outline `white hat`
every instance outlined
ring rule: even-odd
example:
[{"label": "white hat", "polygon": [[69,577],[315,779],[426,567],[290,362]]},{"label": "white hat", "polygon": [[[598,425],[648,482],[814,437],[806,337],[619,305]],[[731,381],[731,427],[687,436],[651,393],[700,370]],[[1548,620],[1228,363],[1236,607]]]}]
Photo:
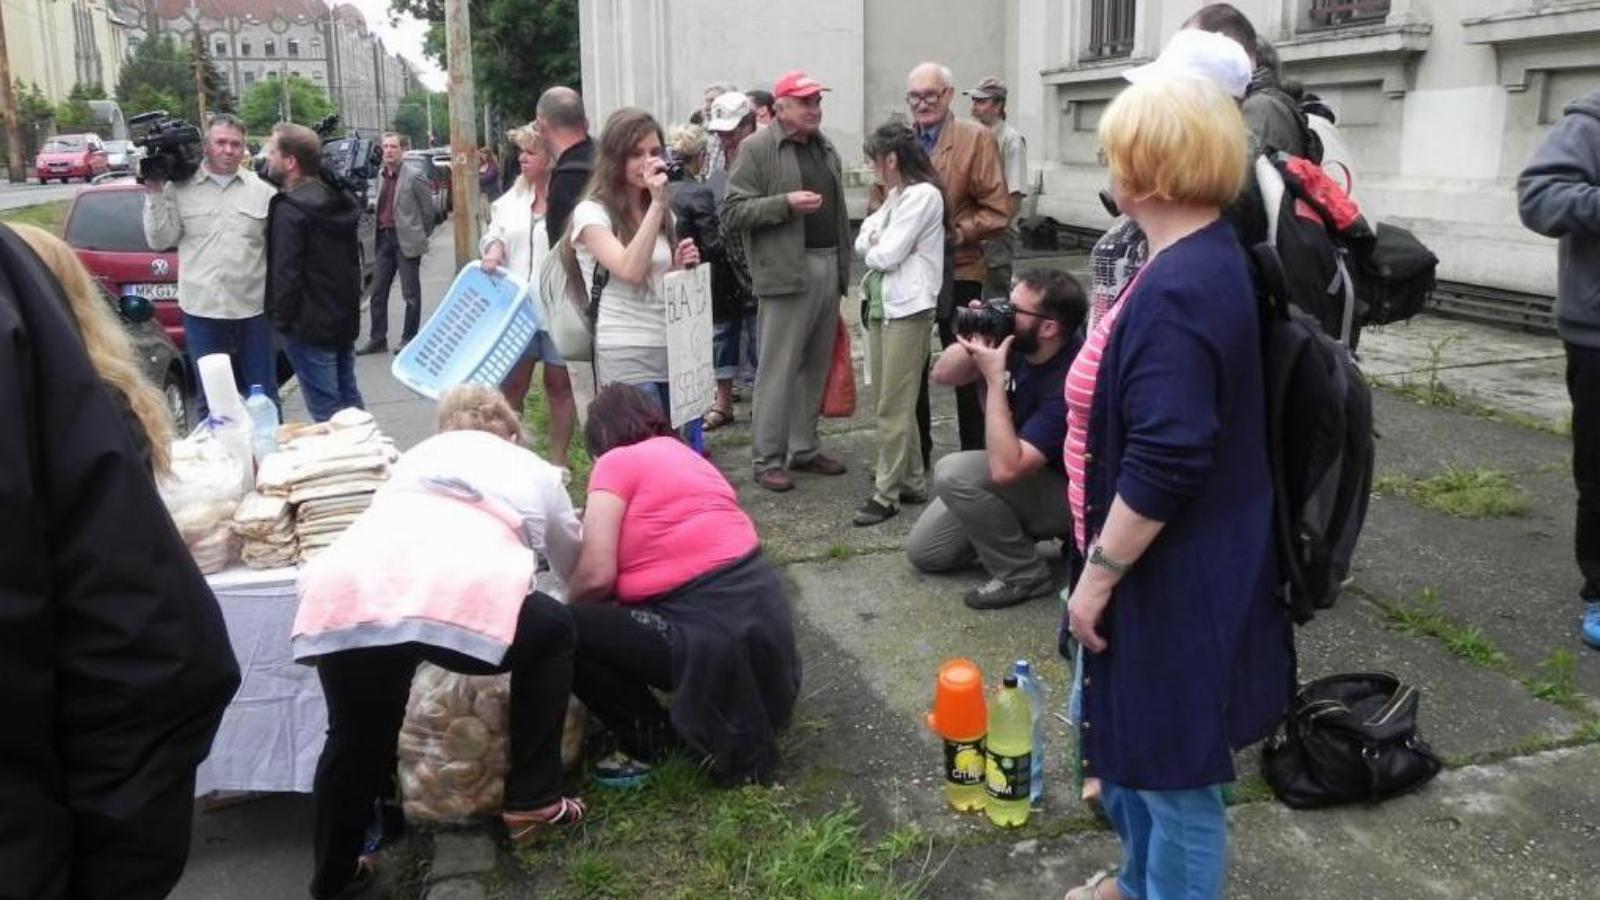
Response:
[{"label": "white hat", "polygon": [[1194,29],[1182,29],[1175,34],[1155,61],[1125,71],[1124,78],[1130,82],[1137,83],[1151,79],[1176,75],[1198,76],[1211,81],[1238,100],[1245,96],[1252,75],[1250,60],[1243,47],[1233,40],[1220,34]]},{"label": "white hat", "polygon": [[729,132],[737,129],[740,123],[753,112],[752,104],[744,93],[736,91],[728,91],[716,97],[711,106],[710,115],[705,125],[706,129],[712,132]]}]

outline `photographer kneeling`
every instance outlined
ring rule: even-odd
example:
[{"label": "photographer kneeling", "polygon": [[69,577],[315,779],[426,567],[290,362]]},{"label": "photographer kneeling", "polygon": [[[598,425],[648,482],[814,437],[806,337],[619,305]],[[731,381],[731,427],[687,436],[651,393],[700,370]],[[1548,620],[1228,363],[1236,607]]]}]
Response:
[{"label": "photographer kneeling", "polygon": [[1055,592],[1050,567],[1036,554],[1036,541],[1065,537],[1072,533],[1062,452],[1066,427],[1064,379],[1081,343],[1079,331],[1087,309],[1083,289],[1069,274],[1036,268],[1017,278],[1008,304],[971,304],[955,321],[958,340],[941,354],[931,374],[937,384],[955,387],[985,383],[985,449],[952,453],[939,460],[934,469],[934,500],[914,525],[907,551],[912,564],[924,572],[948,572],[980,561],[992,580],[966,594],[965,603],[974,609],[999,609]]}]

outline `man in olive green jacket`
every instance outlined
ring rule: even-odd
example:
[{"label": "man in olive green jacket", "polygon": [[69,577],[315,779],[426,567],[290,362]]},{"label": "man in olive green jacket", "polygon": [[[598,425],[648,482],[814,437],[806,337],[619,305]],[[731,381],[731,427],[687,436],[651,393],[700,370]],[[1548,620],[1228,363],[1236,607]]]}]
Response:
[{"label": "man in olive green jacket", "polygon": [[777,121],[745,141],[732,168],[720,213],[723,228],[743,233],[754,290],[757,294],[760,359],[754,398],[752,453],[756,483],[778,493],[795,487],[787,469],[831,476],[845,474],[845,464],[821,451],[817,428],[822,396],[832,358],[840,300],[846,291],[852,250],[838,154],[820,130],[823,85],[799,70],[781,76],[774,88]]}]

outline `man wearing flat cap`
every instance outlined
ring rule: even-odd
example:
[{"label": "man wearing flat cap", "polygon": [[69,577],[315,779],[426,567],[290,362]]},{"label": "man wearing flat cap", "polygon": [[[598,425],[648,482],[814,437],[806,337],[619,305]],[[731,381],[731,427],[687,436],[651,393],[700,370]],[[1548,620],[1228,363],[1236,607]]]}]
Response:
[{"label": "man wearing flat cap", "polygon": [[1008,91],[1004,82],[994,75],[981,80],[977,86],[964,92],[971,100],[971,116],[993,132],[997,140],[1004,178],[1011,203],[1010,219],[1003,238],[998,238],[984,243],[984,255],[988,268],[985,282],[985,296],[1008,296],[1012,271],[1012,262],[1019,238],[1017,222],[1022,203],[1029,190],[1026,140],[1024,135],[1008,122],[1006,112]]}]

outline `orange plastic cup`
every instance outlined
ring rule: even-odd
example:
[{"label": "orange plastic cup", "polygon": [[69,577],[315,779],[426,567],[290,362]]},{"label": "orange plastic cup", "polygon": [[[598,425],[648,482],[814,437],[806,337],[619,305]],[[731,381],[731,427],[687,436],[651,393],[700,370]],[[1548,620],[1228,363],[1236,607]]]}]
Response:
[{"label": "orange plastic cup", "polygon": [[944,662],[939,671],[933,707],[927,718],[928,727],[943,738],[944,750],[945,796],[955,810],[966,811],[981,809],[984,803],[983,783],[984,763],[983,741],[987,730],[987,712],[981,671],[975,663],[962,657]]},{"label": "orange plastic cup", "polygon": [[949,740],[973,740],[983,737],[987,728],[987,713],[982,672],[976,664],[964,657],[947,660],[939,669],[933,707],[927,718],[928,725],[932,731]]}]

